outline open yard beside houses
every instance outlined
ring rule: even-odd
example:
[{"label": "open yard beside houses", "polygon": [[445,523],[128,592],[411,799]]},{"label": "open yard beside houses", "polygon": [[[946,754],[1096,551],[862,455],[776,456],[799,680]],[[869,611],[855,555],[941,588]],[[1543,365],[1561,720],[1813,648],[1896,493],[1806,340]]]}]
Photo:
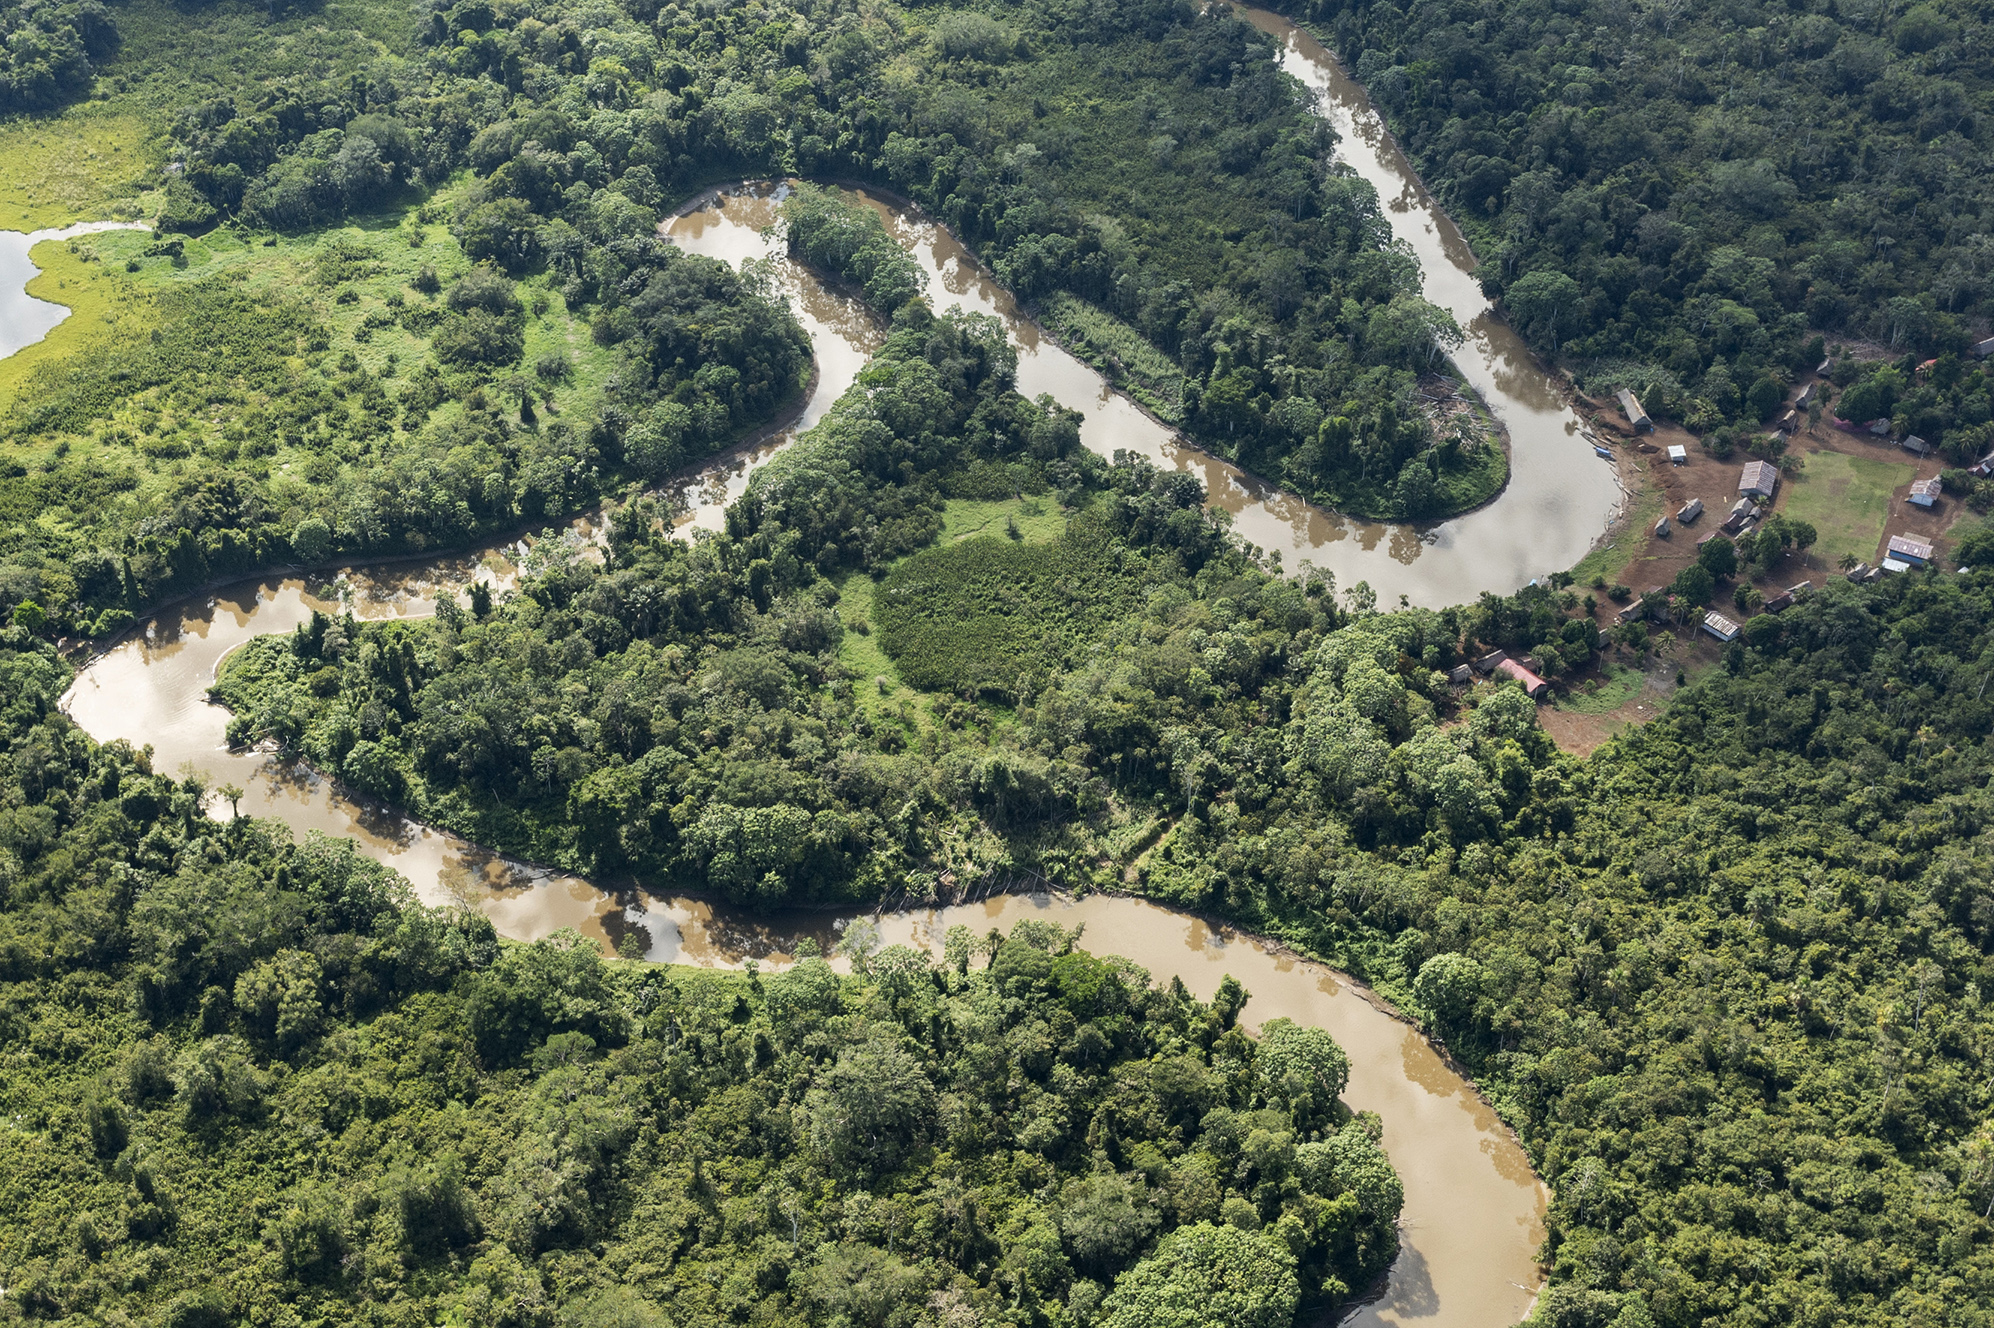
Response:
[{"label": "open yard beside houses", "polygon": [[1917,470],[1911,463],[1822,451],[1806,455],[1804,473],[1790,479],[1782,510],[1786,516],[1811,522],[1819,533],[1815,551],[1832,568],[1845,553],[1863,561],[1873,561],[1891,513],[1892,494],[1910,483]]}]

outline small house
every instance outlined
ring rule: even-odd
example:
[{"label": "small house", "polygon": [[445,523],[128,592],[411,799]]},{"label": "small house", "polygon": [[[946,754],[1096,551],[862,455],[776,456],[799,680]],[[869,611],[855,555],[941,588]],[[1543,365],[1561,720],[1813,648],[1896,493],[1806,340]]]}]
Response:
[{"label": "small house", "polygon": [[1765,461],[1754,461],[1746,464],[1742,470],[1738,490],[1741,495],[1770,500],[1776,493],[1778,482],[1778,470],[1772,463]]},{"label": "small house", "polygon": [[1735,534],[1758,515],[1757,506],[1750,497],[1741,497],[1733,506],[1721,528],[1724,533]]},{"label": "small house", "polygon": [[1680,444],[1668,445],[1667,452],[1668,457],[1672,465],[1681,465],[1686,464],[1687,454],[1685,446]]},{"label": "small house", "polygon": [[1617,398],[1631,428],[1637,432],[1652,431],[1654,427],[1653,422],[1632,392],[1626,389],[1620,389],[1617,393]]},{"label": "small house", "polygon": [[1817,394],[1818,384],[1811,382],[1802,387],[1795,399],[1795,409],[1804,410],[1811,404]]},{"label": "small house", "polygon": [[1762,607],[1765,612],[1777,612],[1792,606],[1795,598],[1792,592],[1789,590],[1780,592],[1765,600]]},{"label": "small house", "polygon": [[[1884,568],[1880,567],[1870,567],[1860,578],[1862,583],[1870,583],[1878,580],[1882,576]],[[1900,570],[1904,567],[1903,563],[1899,565]]]},{"label": "small house", "polygon": [[1726,533],[1720,526],[1705,533],[1696,540],[1696,547],[1699,551],[1712,540]]},{"label": "small house", "polygon": [[1908,535],[1891,535],[1886,547],[1890,558],[1915,566],[1921,566],[1933,561],[1933,546],[1929,541]]},{"label": "small house", "polygon": [[1824,379],[1828,377],[1832,368],[1832,356],[1822,361],[1817,367],[1815,371],[1816,376]]},{"label": "small house", "polygon": [[1741,630],[1739,624],[1719,613],[1707,612],[1701,624],[1702,630],[1706,631],[1722,642],[1730,642],[1737,638]]},{"label": "small house", "polygon": [[1994,474],[1994,452],[1981,459],[1968,469],[1970,474],[1984,478]]},{"label": "small house", "polygon": [[1994,357],[1994,338],[1990,338],[1976,344],[1972,350],[1977,357],[1984,358]]},{"label": "small house", "polygon": [[1676,511],[1676,518],[1679,523],[1685,525],[1693,523],[1702,515],[1704,508],[1700,498],[1693,498]]},{"label": "small house", "polygon": [[1789,435],[1797,431],[1799,424],[1799,416],[1796,410],[1788,409],[1779,419],[1775,427],[1775,432],[1784,435]]},{"label": "small house", "polygon": [[1871,435],[1881,438],[1890,435],[1890,421],[1885,418],[1879,418],[1868,422],[1863,426]]},{"label": "small house", "polygon": [[1865,562],[1858,562],[1846,573],[1848,581],[1862,583],[1873,569]]},{"label": "small house", "polygon": [[1803,580],[1803,581],[1787,587],[1785,593],[1797,599],[1803,598],[1812,590],[1811,580]]},{"label": "small house", "polygon": [[1459,685],[1464,685],[1472,681],[1472,667],[1466,663],[1448,670],[1447,677],[1450,684]]},{"label": "small house", "polygon": [[1504,658],[1496,667],[1496,671],[1519,682],[1528,696],[1535,700],[1540,700],[1549,690],[1548,683],[1530,670],[1514,660]]},{"label": "small house", "polygon": [[1942,481],[1936,478],[1915,481],[1911,484],[1907,502],[1928,509],[1937,506],[1942,492]]},{"label": "small house", "polygon": [[1900,444],[1903,449],[1921,458],[1931,455],[1934,450],[1933,446],[1920,437],[1913,435],[1903,439]]},{"label": "small house", "polygon": [[1654,534],[1661,538],[1669,538],[1672,532],[1672,525],[1669,515],[1663,514],[1654,526]]},{"label": "small house", "polygon": [[1490,673],[1508,658],[1506,651],[1496,650],[1472,661],[1475,671],[1485,675]]}]

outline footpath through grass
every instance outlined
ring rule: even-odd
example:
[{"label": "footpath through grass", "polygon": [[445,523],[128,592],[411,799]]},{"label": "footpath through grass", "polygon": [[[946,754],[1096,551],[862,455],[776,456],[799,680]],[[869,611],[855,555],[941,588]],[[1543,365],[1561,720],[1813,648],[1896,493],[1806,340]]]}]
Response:
[{"label": "footpath through grass", "polygon": [[1783,509],[1785,516],[1810,522],[1819,534],[1814,550],[1833,567],[1845,553],[1865,562],[1874,560],[1887,523],[1892,494],[1916,475],[1911,464],[1823,451],[1807,456],[1804,474],[1787,481],[1790,486]]}]

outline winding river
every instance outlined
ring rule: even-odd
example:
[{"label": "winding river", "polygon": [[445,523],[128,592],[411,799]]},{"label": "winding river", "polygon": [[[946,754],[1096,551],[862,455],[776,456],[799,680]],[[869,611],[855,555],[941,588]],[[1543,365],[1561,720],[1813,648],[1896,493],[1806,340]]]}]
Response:
[{"label": "winding river", "polygon": [[[1346,1322],[1423,1328],[1503,1328],[1525,1316],[1542,1278],[1533,1256],[1542,1239],[1546,1196],[1517,1142],[1490,1108],[1420,1035],[1345,976],[1232,931],[1134,899],[1008,895],[944,909],[915,910],[879,918],[886,939],[936,949],[947,927],[963,922],[980,934],[1030,916],[1085,927],[1087,948],[1127,956],[1164,983],[1174,976],[1206,1000],[1229,973],[1252,993],[1243,1017],[1250,1027],[1279,1016],[1328,1029],[1351,1056],[1347,1103],[1382,1116],[1386,1148],[1405,1183],[1401,1254],[1381,1295]],[[229,751],[222,738],[227,714],[203,697],[217,664],[230,649],[259,634],[284,630],[337,603],[314,598],[300,581],[270,579],[152,619],[137,635],[88,666],[63,701],[70,714],[98,739],[151,743],[156,770],[195,770],[211,783],[243,786],[242,812],[353,839],[410,878],[424,902],[478,907],[508,936],[532,940],[570,926],[611,944],[636,929],[651,961],[733,968],[750,957],[773,967],[786,963],[806,934],[827,950],[848,919],[823,913],[745,914],[703,900],[651,897],[633,888],[611,893],[578,878],[522,865],[353,796],[304,764],[259,751]],[[428,614],[438,593],[513,570],[496,552],[405,570],[351,573],[349,603],[363,618]]]},{"label": "winding river", "polygon": [[[1247,540],[1335,572],[1342,586],[1367,579],[1385,602],[1454,603],[1575,563],[1605,526],[1619,498],[1610,466],[1594,459],[1553,381],[1487,307],[1470,275],[1472,258],[1356,88],[1318,45],[1275,15],[1241,11],[1285,43],[1285,66],[1310,86],[1342,138],[1341,155],[1380,191],[1394,229],[1421,257],[1429,297],[1451,309],[1471,336],[1456,362],[1509,430],[1513,481],[1490,507],[1429,528],[1364,524],[1314,508],[1184,444],[1043,335],[945,230],[871,199],[893,232],[922,260],[932,303],[991,313],[1003,320],[1020,347],[1019,389],[1084,411],[1083,441],[1104,455],[1122,447],[1199,475]],[[1224,929],[1132,899],[1005,896],[946,909],[907,912],[880,919],[888,940],[936,947],[947,926],[964,921],[980,932],[1030,916],[1087,925],[1087,947],[1132,958],[1163,982],[1175,976],[1204,998],[1230,973],[1250,990],[1249,1025],[1282,1016],[1329,1029],[1352,1057],[1349,1104],[1381,1113],[1386,1147],[1406,1184],[1402,1252],[1382,1293],[1350,1323],[1489,1328],[1519,1322],[1535,1297],[1545,1195],[1515,1140],[1471,1087],[1414,1031],[1345,977]],[[82,672],[63,705],[92,736],[152,746],[155,768],[243,786],[242,811],[350,839],[408,876],[423,901],[478,907],[508,936],[531,940],[568,926],[611,943],[635,931],[652,961],[724,966],[785,962],[805,934],[828,940],[847,920],[820,914],[739,916],[709,902],[616,890],[512,861],[352,796],[305,765],[262,751],[230,752],[222,739],[227,714],[204,699],[221,657],[242,642],[338,608],[293,579],[266,578],[160,614]],[[734,262],[767,257],[814,343],[819,376],[794,427],[720,459],[681,483],[686,525],[713,527],[760,462],[818,420],[876,349],[880,332],[864,311],[788,261],[774,232],[779,185],[734,189],[667,223],[677,244]],[[509,580],[515,546],[408,567],[350,571],[346,604],[362,617],[419,616],[475,579]],[[38,339],[56,322],[24,295],[0,304],[0,357]],[[0,237],[0,292],[32,277],[27,242],[79,232]]]},{"label": "winding river", "polygon": [[[1083,414],[1082,441],[1104,457],[1124,449],[1199,476],[1212,503],[1231,512],[1237,533],[1265,550],[1279,551],[1290,571],[1306,563],[1335,573],[1340,587],[1366,580],[1387,605],[1402,595],[1415,604],[1439,606],[1470,601],[1486,590],[1505,595],[1536,577],[1568,568],[1585,555],[1617,512],[1622,495],[1613,465],[1597,458],[1560,385],[1491,308],[1473,275],[1475,259],[1460,231],[1432,198],[1362,92],[1322,46],[1287,20],[1265,11],[1242,7],[1242,15],[1283,43],[1283,67],[1312,91],[1318,108],[1340,137],[1338,156],[1376,189],[1394,234],[1419,258],[1427,297],[1452,312],[1468,337],[1454,362],[1501,422],[1510,440],[1511,482],[1491,504],[1448,521],[1418,525],[1365,522],[1320,509],[1214,456],[1189,446],[1050,339],[950,232],[859,190],[891,232],[921,261],[931,306],[991,314],[1003,322],[1019,352],[1018,389],[1030,398],[1045,393]],[[805,323],[818,350],[820,377],[801,426],[807,429],[850,382],[878,342],[875,325],[788,257],[780,233],[781,184],[748,184],[703,200],[665,225],[668,236],[685,249],[732,262],[768,262]],[[796,437],[792,429],[738,455],[685,487],[692,525],[718,526],[724,504],[741,493],[753,468]]]}]

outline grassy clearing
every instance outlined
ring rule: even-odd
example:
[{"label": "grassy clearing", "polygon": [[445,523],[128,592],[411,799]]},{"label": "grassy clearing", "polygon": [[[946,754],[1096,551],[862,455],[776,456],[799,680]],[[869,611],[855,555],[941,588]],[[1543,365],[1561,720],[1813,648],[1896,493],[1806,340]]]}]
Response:
[{"label": "grassy clearing", "polygon": [[1183,422],[1183,375],[1177,364],[1133,328],[1106,311],[1075,296],[1060,291],[1045,300],[1039,311],[1041,321],[1067,349],[1105,374],[1112,383],[1167,422],[1175,424]]},{"label": "grassy clearing", "polygon": [[[425,266],[445,285],[473,265],[444,224],[421,220],[447,212],[448,190],[422,208],[394,209],[342,227],[282,237],[220,230],[186,241],[180,258],[147,254],[154,241],[147,231],[110,232],[37,246],[32,257],[45,271],[29,285],[30,293],[76,311],[45,340],[0,363],[0,411],[22,393],[46,390],[76,353],[142,336],[154,319],[158,297],[176,287],[217,282],[251,293],[301,298],[331,333],[325,355],[336,361],[350,355],[371,375],[405,373],[430,355],[428,339],[407,329],[389,301],[399,298],[404,307],[437,303],[409,285]],[[552,415],[597,389],[614,358],[569,311],[548,277],[541,275],[519,283],[521,300],[544,311],[527,319],[523,364],[529,366],[546,353],[561,353],[574,365],[574,374],[559,391]],[[127,426],[137,435],[157,411],[156,392],[129,397],[98,433]],[[269,467],[278,471],[307,459],[282,450]],[[432,416],[441,421],[463,408],[448,400]]]},{"label": "grassy clearing", "polygon": [[1638,697],[1644,685],[1644,674],[1619,664],[1607,664],[1597,687],[1589,692],[1574,692],[1561,696],[1555,703],[1557,709],[1572,713],[1591,715],[1603,715],[1613,712]]},{"label": "grassy clearing", "polygon": [[963,499],[950,500],[945,508],[943,530],[938,542],[948,544],[982,535],[1008,536],[1011,524],[1015,523],[1023,544],[1050,543],[1066,530],[1067,519],[1055,501],[1044,497],[1027,497],[994,501]]},{"label": "grassy clearing", "polygon": [[1782,510],[1786,516],[1811,522],[1819,533],[1814,551],[1833,567],[1845,553],[1866,562],[1874,560],[1888,520],[1892,493],[1915,477],[1915,467],[1910,464],[1822,451],[1808,456],[1804,474],[1789,481],[1790,487]]},{"label": "grassy clearing", "polygon": [[156,176],[164,159],[165,139],[153,133],[144,117],[85,105],[53,120],[18,119],[0,126],[0,228],[28,231],[60,227],[77,220],[132,219],[139,215],[141,193]]},{"label": "grassy clearing", "polygon": [[43,366],[62,359],[101,337],[127,340],[145,335],[152,324],[152,300],[140,283],[122,269],[128,251],[135,254],[151,241],[148,232],[108,232],[70,242],[48,241],[34,247],[30,257],[42,271],[25,286],[28,293],[38,299],[70,308],[71,316],[51,330],[43,340],[0,361],[0,413],[4,413],[22,383]]},{"label": "grassy clearing", "polygon": [[838,611],[846,628],[838,652],[838,663],[852,678],[853,700],[873,725],[899,724],[909,740],[936,723],[929,696],[908,686],[901,678],[899,667],[883,648],[875,628],[874,607],[878,586],[869,574],[855,572],[839,582],[840,596]]}]

